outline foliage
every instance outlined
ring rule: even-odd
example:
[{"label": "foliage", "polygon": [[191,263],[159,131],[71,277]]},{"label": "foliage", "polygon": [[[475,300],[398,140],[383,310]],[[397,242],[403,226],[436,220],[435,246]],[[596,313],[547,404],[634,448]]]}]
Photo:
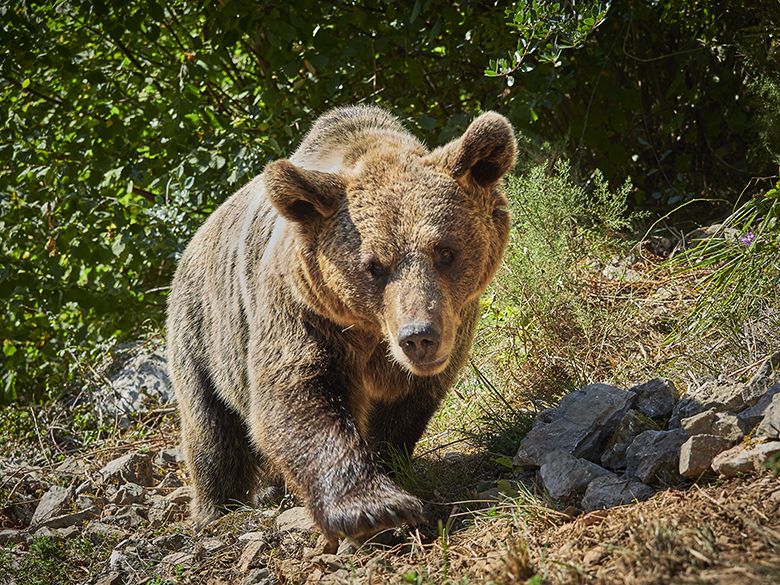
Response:
[{"label": "foliage", "polygon": [[[509,26],[517,34],[517,50],[492,62],[488,74],[507,76],[504,109],[518,129],[538,142],[549,141],[573,161],[575,170],[600,168],[611,181],[630,175],[635,187],[634,204],[663,208],[704,193],[735,199],[734,184],[745,184],[750,177],[776,174],[780,158],[780,7],[776,0],[763,0],[746,4],[727,1],[687,0],[670,1],[628,0],[624,2],[518,3],[507,11]],[[578,50],[562,50],[576,44]]]},{"label": "foliage", "polygon": [[572,161],[571,178],[587,182],[590,168],[600,168],[615,185],[630,175],[636,187],[633,203],[666,205],[702,191],[730,192],[748,175],[773,173],[780,154],[779,10],[775,0],[763,0],[744,6],[725,1],[527,2],[489,4],[420,0],[407,4],[381,0],[279,3],[91,1],[43,2],[0,0],[0,189],[0,294],[4,301],[0,322],[2,371],[0,402],[35,399],[60,392],[116,339],[161,329],[166,289],[182,247],[213,208],[272,159],[287,155],[315,117],[330,106],[372,101],[390,108],[431,145],[455,137],[479,109],[498,109],[509,116],[534,159],[546,144]]},{"label": "foliage", "polygon": [[83,537],[58,541],[46,536],[41,537],[33,537],[28,547],[27,553],[19,558],[8,549],[0,548],[0,574],[17,577],[17,582],[27,585],[49,585],[53,583],[83,583],[86,575],[90,575],[95,566],[107,560],[114,542],[109,539],[95,546],[89,538]]},{"label": "foliage", "polygon": [[[716,234],[700,239],[690,248],[672,259],[669,264],[680,273],[707,269],[699,285],[700,295],[681,324],[679,335],[699,335],[714,327],[724,327],[732,333],[738,333],[746,321],[765,315],[780,305],[780,212],[780,182],[765,193],[756,195],[738,207],[721,224]],[[775,321],[780,321],[780,317],[774,316]]]},{"label": "foliage", "polygon": [[551,386],[547,398],[584,381],[586,376],[572,368],[573,361],[560,354],[568,348],[584,345],[587,337],[594,336],[594,330],[604,325],[600,319],[602,312],[591,304],[586,291],[588,280],[583,275],[587,267],[582,264],[586,258],[597,259],[614,252],[616,230],[628,229],[637,216],[627,211],[627,197],[631,189],[630,181],[617,190],[611,190],[599,172],[594,173],[588,190],[575,181],[569,163],[560,159],[552,168],[537,166],[524,176],[510,179],[507,190],[512,210],[513,226],[505,261],[506,269],[498,274],[494,297],[485,301],[483,326],[495,328],[497,338],[493,341],[504,349],[497,355],[500,362],[516,364],[530,360],[551,359],[550,369],[542,377]]},{"label": "foliage", "polygon": [[490,101],[498,82],[483,78],[484,55],[497,51],[509,35],[497,15],[474,5],[418,1],[412,7],[386,2],[216,4],[203,2],[149,2],[109,3],[75,0],[71,2],[0,2],[0,115],[6,122],[0,132],[0,259],[0,292],[4,301],[0,332],[4,362],[0,401],[39,397],[44,390],[55,392],[116,337],[161,327],[165,293],[179,252],[208,213],[269,160],[287,154],[312,120],[327,107],[367,100],[387,104],[431,140],[448,139],[469,120],[469,112]]},{"label": "foliage", "polygon": [[499,58],[490,62],[485,74],[492,77],[499,76],[506,77],[510,86],[514,84],[514,73],[520,71],[524,73],[532,71],[535,67],[535,63],[550,64],[555,68],[561,65],[560,57],[564,50],[581,47],[589,35],[604,21],[611,2],[587,4],[583,7],[572,4],[571,10],[564,9],[560,3],[533,0],[529,2],[522,2],[507,10],[507,14],[510,18],[509,26],[514,29],[518,37],[516,50],[507,58]]}]

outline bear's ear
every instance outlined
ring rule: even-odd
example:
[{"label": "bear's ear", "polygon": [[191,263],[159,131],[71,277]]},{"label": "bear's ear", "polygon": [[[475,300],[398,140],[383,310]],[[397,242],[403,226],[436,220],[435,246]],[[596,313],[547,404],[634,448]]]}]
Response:
[{"label": "bear's ear", "polygon": [[513,129],[506,117],[494,112],[486,112],[474,120],[461,137],[434,151],[430,155],[438,165],[443,166],[458,181],[469,178],[482,187],[490,188],[496,183],[513,167],[515,162],[516,146]]},{"label": "bear's ear", "polygon": [[344,180],[337,174],[304,169],[297,166],[287,160],[279,160],[271,163],[265,168],[264,179],[269,200],[279,213],[287,219],[297,223],[310,223],[319,219],[331,217],[338,209],[345,195],[346,187]]}]

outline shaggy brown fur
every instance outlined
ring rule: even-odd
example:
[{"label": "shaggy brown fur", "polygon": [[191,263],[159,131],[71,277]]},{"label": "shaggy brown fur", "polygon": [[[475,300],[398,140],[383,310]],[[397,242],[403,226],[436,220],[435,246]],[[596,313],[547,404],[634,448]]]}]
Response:
[{"label": "shaggy brown fur", "polygon": [[277,161],[226,201],[197,232],[179,264],[168,306],[168,360],[180,407],[184,452],[194,488],[193,517],[202,524],[217,516],[226,505],[250,501],[261,473],[279,473],[306,503],[325,536],[356,536],[420,519],[421,502],[394,484],[378,466],[376,452],[385,445],[410,452],[466,359],[478,313],[478,298],[497,268],[506,245],[509,223],[506,200],[497,187],[514,162],[515,146],[511,125],[499,114],[486,113],[475,120],[462,137],[430,153],[390,115],[379,108],[359,106],[333,110],[319,118],[290,160]]}]

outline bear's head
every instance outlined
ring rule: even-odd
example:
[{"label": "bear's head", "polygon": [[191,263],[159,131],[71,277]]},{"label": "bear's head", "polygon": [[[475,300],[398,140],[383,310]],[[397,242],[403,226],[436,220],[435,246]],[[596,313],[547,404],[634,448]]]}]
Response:
[{"label": "bear's head", "polygon": [[303,298],[314,310],[345,328],[356,328],[377,339],[384,338],[392,357],[413,375],[435,375],[447,367],[464,310],[484,291],[500,263],[508,239],[509,223],[507,201],[499,189],[502,177],[515,163],[515,142],[512,127],[504,117],[490,111],[476,118],[461,137],[431,152],[402,143],[366,146],[354,162],[335,173],[306,170],[284,159],[270,164],[264,174],[269,198],[281,216],[293,225],[298,252],[297,281]]}]

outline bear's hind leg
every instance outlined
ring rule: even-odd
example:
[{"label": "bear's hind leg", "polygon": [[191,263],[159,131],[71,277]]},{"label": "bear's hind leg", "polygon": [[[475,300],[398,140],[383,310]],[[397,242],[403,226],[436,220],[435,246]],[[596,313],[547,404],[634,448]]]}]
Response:
[{"label": "bear's hind leg", "polygon": [[191,508],[192,516],[198,526],[202,526],[221,515],[225,510],[249,503],[258,479],[260,459],[251,447],[243,422],[238,414],[228,407],[216,393],[207,375],[200,370],[193,370],[193,375],[187,378],[187,392],[178,392],[182,422],[182,443],[186,462],[194,490]]}]

